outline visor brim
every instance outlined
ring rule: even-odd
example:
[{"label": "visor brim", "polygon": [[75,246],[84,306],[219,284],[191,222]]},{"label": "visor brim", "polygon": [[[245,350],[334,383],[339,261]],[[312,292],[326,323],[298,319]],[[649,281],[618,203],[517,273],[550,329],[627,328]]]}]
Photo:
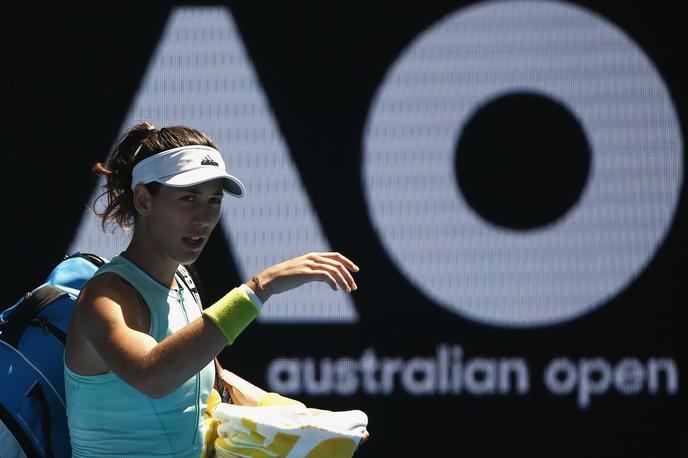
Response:
[{"label": "visor brim", "polygon": [[198,169],[186,171],[169,177],[155,180],[165,185],[175,187],[186,187],[191,186],[216,179],[222,179],[223,183],[223,188],[225,192],[239,198],[244,197],[245,193],[245,188],[242,182],[237,178],[220,169],[204,167]]}]

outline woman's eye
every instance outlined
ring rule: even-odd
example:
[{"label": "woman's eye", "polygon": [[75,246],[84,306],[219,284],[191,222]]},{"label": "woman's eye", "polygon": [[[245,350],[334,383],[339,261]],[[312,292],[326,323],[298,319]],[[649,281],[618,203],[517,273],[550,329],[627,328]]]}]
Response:
[{"label": "woman's eye", "polygon": [[217,204],[221,204],[222,200],[223,199],[219,197],[215,197],[210,199],[210,203]]},{"label": "woman's eye", "polygon": [[193,201],[195,200],[195,196],[193,195],[184,195],[181,199],[181,200],[188,201]]}]

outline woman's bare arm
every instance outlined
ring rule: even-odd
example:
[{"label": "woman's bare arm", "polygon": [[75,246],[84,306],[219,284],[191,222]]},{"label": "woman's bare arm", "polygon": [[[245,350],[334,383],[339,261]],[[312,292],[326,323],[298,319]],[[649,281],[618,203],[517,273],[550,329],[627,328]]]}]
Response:
[{"label": "woman's bare arm", "polygon": [[[124,282],[107,281],[97,277],[84,288],[75,306],[68,336],[67,363],[73,370],[75,363],[84,368],[83,360],[89,374],[111,370],[128,383],[145,394],[155,398],[164,396],[177,388],[211,361],[227,344],[226,338],[214,323],[204,316],[197,319],[159,343],[147,333],[147,328],[142,326],[140,301],[135,290]],[[257,292],[262,300],[267,300],[271,294],[281,293],[312,281],[326,282],[334,289],[342,288],[350,292],[357,288],[349,270],[358,271],[358,267],[339,253],[310,253],[275,265],[260,273],[261,287]],[[257,287],[249,281],[249,286]]]},{"label": "woman's bare arm", "polygon": [[136,292],[101,283],[94,288],[85,289],[75,306],[73,318],[73,330],[82,336],[84,341],[91,345],[101,361],[95,361],[92,367],[102,366],[102,370],[111,370],[128,383],[148,396],[159,398],[173,391],[198,372],[228,344],[219,329],[205,318],[201,317],[159,343],[131,320],[139,308]]}]

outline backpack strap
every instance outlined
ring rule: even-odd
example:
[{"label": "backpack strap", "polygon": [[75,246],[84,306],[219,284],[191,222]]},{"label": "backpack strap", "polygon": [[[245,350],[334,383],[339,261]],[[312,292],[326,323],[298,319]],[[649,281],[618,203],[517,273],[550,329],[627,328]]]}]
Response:
[{"label": "backpack strap", "polygon": [[108,262],[106,258],[90,253],[84,253],[78,252],[73,254],[64,256],[64,260],[75,257],[81,257],[88,260],[92,263],[97,267],[100,267]]},{"label": "backpack strap", "polygon": [[0,340],[4,341],[16,349],[20,339],[27,327],[46,306],[57,299],[68,294],[60,289],[52,285],[46,284],[31,292],[26,293],[23,300],[12,314],[4,325],[0,336]]},{"label": "backpack strap", "polygon": [[[25,454],[26,458],[42,458],[36,449],[33,441],[26,432],[21,424],[16,419],[13,412],[8,411],[4,405],[0,402],[0,425],[4,426],[9,430],[10,436],[16,440],[21,451]],[[3,450],[4,453],[11,453],[15,450],[13,447],[11,451]],[[20,453],[18,456],[22,456]]]},{"label": "backpack strap", "polygon": [[[2,326],[0,336],[0,340],[4,341],[16,349],[20,339],[27,327],[37,319],[38,315],[47,305],[63,296],[68,296],[68,294],[59,288],[49,284],[44,284],[31,292],[27,292],[23,299]],[[63,257],[63,261],[77,256],[86,259],[98,267],[99,267],[108,261],[104,258],[90,253],[77,253]],[[57,327],[47,322],[41,322],[40,325],[48,328],[56,337],[64,343],[65,339],[65,335],[63,331]]]},{"label": "backpack strap", "polygon": [[[189,290],[192,294],[202,313],[203,309],[201,297],[193,277],[194,277],[195,273],[192,269],[180,264],[180,265],[177,271],[182,282]],[[223,369],[217,357],[214,358],[215,368],[215,388],[220,395],[222,402],[231,403],[231,395],[222,382],[220,375]]]},{"label": "backpack strap", "polygon": [[41,409],[41,418],[44,440],[44,452],[45,458],[54,458],[54,454],[52,449],[51,434],[51,416],[49,404],[43,391],[41,384],[36,381],[32,387],[27,393],[27,396],[35,397],[39,402]]},{"label": "backpack strap", "polygon": [[191,270],[185,266],[180,264],[177,272],[183,283],[191,292],[199,307],[202,312],[202,300],[199,292],[195,282],[191,273]]}]

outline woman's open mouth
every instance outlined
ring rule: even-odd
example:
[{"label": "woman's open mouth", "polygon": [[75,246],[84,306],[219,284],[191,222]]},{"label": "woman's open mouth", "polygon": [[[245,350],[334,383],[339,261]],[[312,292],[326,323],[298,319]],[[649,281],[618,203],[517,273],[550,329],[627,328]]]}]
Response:
[{"label": "woman's open mouth", "polygon": [[183,237],[182,240],[185,245],[191,248],[199,248],[201,247],[203,243],[204,237],[203,237],[197,236],[199,237]]}]

